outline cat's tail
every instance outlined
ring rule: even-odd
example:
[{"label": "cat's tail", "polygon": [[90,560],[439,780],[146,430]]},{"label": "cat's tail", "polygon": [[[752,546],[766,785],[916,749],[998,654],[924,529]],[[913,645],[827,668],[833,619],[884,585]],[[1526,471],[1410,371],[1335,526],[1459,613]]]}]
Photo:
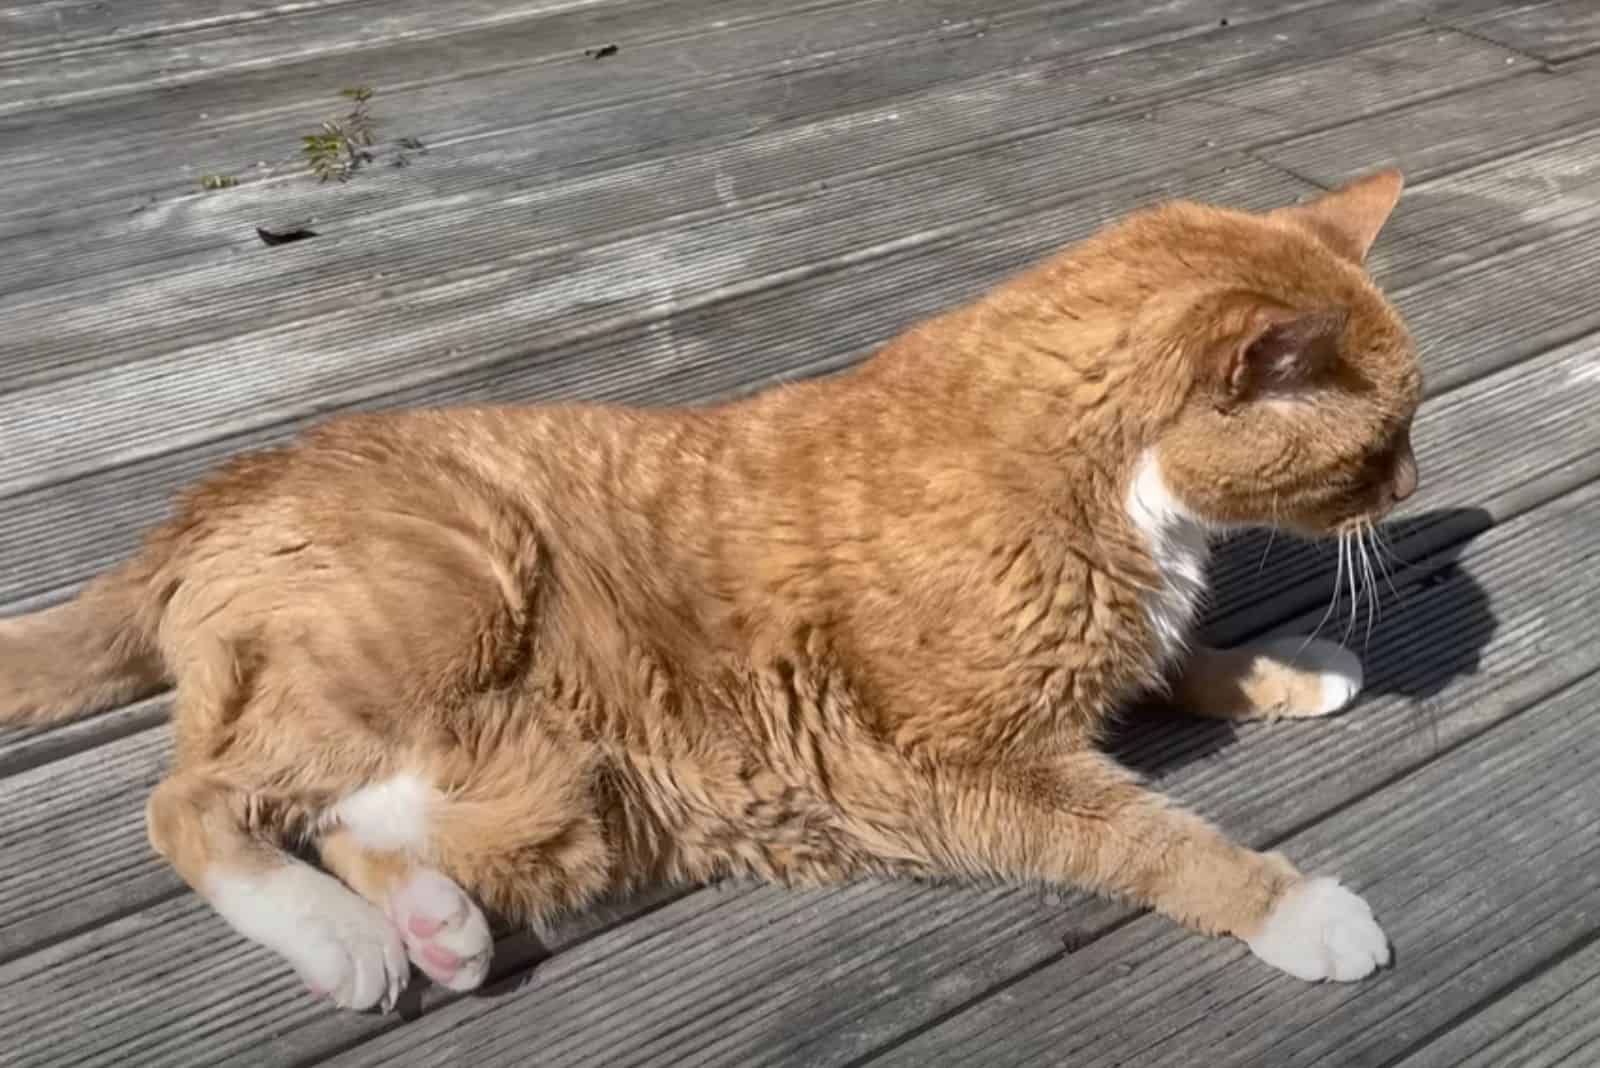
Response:
[{"label": "cat's tail", "polygon": [[158,692],[167,680],[155,635],[166,600],[160,593],[157,578],[167,561],[161,539],[155,537],[138,556],[87,585],[75,599],[45,610],[0,621],[0,725],[38,725],[61,722],[100,711]]}]

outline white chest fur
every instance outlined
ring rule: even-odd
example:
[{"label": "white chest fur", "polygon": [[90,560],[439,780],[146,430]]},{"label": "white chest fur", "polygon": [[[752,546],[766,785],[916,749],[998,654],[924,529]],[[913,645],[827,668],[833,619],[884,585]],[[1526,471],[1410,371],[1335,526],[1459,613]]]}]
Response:
[{"label": "white chest fur", "polygon": [[1139,463],[1125,503],[1131,520],[1144,537],[1160,575],[1160,586],[1146,595],[1144,609],[1155,636],[1159,659],[1165,666],[1183,650],[1206,592],[1206,571],[1209,555],[1207,527],[1184,508],[1166,485],[1154,454],[1146,454]]}]

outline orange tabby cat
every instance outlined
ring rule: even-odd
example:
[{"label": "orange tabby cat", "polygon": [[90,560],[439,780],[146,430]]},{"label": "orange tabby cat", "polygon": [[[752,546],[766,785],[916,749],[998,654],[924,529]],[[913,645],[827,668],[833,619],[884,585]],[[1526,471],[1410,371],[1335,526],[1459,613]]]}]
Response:
[{"label": "orange tabby cat", "polygon": [[[1096,749],[1114,713],[1164,680],[1193,712],[1229,718],[1325,715],[1345,705],[1361,686],[1360,664],[1337,645],[1296,640],[1225,652],[1185,649],[1213,530],[1270,523],[1316,535],[1376,519],[1416,486],[1408,433],[1421,386],[1406,329],[1360,265],[1400,193],[1400,176],[1383,172],[1311,203],[1257,215],[1180,202],[1135,214],[964,307],[914,327],[853,372],[706,409],[488,408],[355,416],[326,425],[289,447],[239,458],[190,493],[137,557],[61,607],[0,623],[0,719],[36,723],[107,706],[176,682],[176,766],[148,802],[153,845],[239,932],[281,953],[312,986],[348,1006],[392,1005],[413,964],[455,990],[482,982],[492,945],[480,905],[530,921],[644,880],[702,880],[736,872],[794,883],[875,875],[971,875],[1084,886],[1149,906],[1200,932],[1239,936],[1264,960],[1302,979],[1356,980],[1388,962],[1389,948],[1366,903],[1332,879],[1303,877],[1283,856],[1249,851],[1148,789]],[[314,845],[331,876],[293,857],[294,844]]]}]

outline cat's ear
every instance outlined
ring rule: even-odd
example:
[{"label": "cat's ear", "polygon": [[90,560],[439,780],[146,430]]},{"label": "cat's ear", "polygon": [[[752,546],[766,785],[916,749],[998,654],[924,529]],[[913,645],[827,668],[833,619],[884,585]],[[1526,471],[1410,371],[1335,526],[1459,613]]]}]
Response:
[{"label": "cat's ear", "polygon": [[1348,318],[1347,310],[1340,308],[1301,312],[1267,300],[1254,300],[1237,321],[1243,326],[1221,342],[1222,374],[1221,405],[1226,410],[1261,395],[1290,393],[1308,384],[1317,374],[1337,360],[1338,344]]},{"label": "cat's ear", "polygon": [[1308,202],[1274,210],[1268,216],[1292,222],[1310,231],[1338,254],[1356,263],[1362,262],[1397,204],[1405,181],[1399,171],[1391,169],[1371,174]]}]

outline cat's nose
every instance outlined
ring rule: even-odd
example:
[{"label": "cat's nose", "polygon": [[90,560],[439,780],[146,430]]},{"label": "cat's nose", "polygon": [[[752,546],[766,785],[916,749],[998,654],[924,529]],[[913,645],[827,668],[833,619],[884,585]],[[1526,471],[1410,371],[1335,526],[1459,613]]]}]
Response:
[{"label": "cat's nose", "polygon": [[1392,492],[1396,501],[1403,501],[1413,495],[1418,487],[1419,473],[1415,458],[1408,443],[1398,458],[1393,481]]}]

